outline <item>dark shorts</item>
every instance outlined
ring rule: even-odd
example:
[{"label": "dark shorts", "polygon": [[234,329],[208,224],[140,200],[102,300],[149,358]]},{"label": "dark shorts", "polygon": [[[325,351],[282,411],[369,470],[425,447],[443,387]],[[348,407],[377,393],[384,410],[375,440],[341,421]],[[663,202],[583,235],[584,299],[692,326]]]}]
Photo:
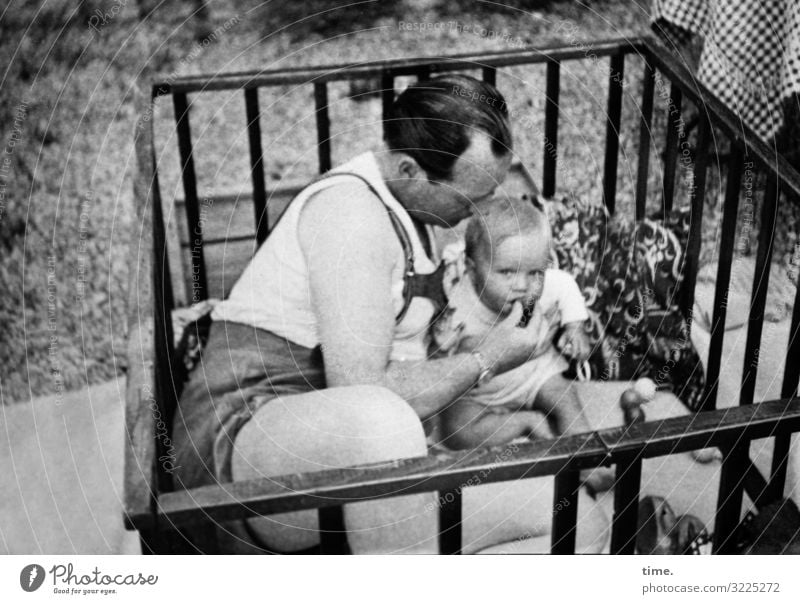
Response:
[{"label": "dark shorts", "polygon": [[199,363],[192,371],[181,396],[172,434],[176,457],[174,477],[176,488],[189,488],[231,481],[230,459],[237,433],[259,407],[278,396],[302,393],[325,388],[324,370],[319,349],[306,348],[267,331],[233,322],[214,322],[211,327],[209,338]]}]

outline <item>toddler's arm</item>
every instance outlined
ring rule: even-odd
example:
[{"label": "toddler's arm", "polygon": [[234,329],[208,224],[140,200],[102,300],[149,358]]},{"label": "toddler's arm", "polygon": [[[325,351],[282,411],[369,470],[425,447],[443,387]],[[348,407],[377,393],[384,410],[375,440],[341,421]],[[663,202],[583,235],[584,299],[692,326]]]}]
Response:
[{"label": "toddler's arm", "polygon": [[584,328],[584,324],[588,317],[584,298],[574,278],[565,271],[557,269],[549,269],[547,277],[555,295],[561,315],[561,322],[564,329],[556,344],[557,348],[564,354],[582,362],[590,357],[591,345],[587,334]]},{"label": "toddler's arm", "polygon": [[446,408],[442,415],[443,444],[452,449],[465,449],[506,444],[517,438],[535,436],[546,438],[552,437],[545,421],[541,413],[530,411],[514,411],[504,406],[488,407],[474,402],[460,401]]},{"label": "toddler's arm", "polygon": [[565,323],[563,331],[556,344],[557,348],[564,354],[579,361],[584,361],[588,360],[591,354],[591,345],[587,334],[584,328],[584,321]]}]

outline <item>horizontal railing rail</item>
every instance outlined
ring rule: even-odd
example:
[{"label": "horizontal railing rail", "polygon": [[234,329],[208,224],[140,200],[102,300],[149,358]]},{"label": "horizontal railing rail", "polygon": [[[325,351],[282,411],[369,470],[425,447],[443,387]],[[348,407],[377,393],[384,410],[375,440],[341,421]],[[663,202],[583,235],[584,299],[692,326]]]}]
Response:
[{"label": "horizontal railing rail", "polygon": [[[158,520],[166,526],[183,526],[210,521],[218,522],[249,517],[333,506],[373,499],[452,489],[475,483],[476,478],[483,484],[551,475],[567,469],[575,470],[613,464],[634,454],[642,459],[680,453],[708,446],[729,447],[739,442],[772,436],[776,431],[789,432],[800,430],[800,399],[788,399],[713,411],[543,441],[534,441],[516,446],[516,450],[498,460],[499,447],[467,452],[451,452],[381,464],[221,484],[162,494],[158,502]],[[151,526],[154,517],[146,514],[131,518],[132,527],[143,528]]]},{"label": "horizontal railing rail", "polygon": [[248,71],[218,74],[187,76],[156,82],[152,88],[153,97],[179,93],[199,92],[293,84],[319,83],[376,77],[388,72],[394,76],[417,75],[423,68],[430,76],[442,71],[475,70],[485,67],[507,67],[519,65],[586,58],[590,56],[603,57],[621,52],[630,53],[644,50],[643,38],[615,38],[593,42],[590,50],[577,45],[568,47],[563,44],[555,44],[535,49],[459,54],[440,57],[427,57],[385,60],[357,63],[335,64],[324,66],[288,68],[268,71]]}]

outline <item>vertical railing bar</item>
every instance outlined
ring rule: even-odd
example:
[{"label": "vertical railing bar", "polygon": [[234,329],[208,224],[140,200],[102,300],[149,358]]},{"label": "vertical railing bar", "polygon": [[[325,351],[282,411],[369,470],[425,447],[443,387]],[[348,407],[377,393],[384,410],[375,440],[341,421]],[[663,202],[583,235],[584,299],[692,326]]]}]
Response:
[{"label": "vertical railing bar", "polygon": [[[798,381],[800,377],[800,278],[795,284],[796,290],[789,334],[789,340],[787,350],[781,396],[785,398],[792,398],[798,395]],[[775,438],[770,483],[770,499],[776,500],[783,496],[788,465],[788,458],[791,440],[791,434],[779,434]]]},{"label": "vertical railing bar", "polygon": [[681,308],[684,317],[690,318],[692,313],[702,240],[702,229],[705,194],[711,127],[706,115],[701,114],[700,118],[692,187],[691,192],[691,222],[688,242],[682,269],[684,274]]},{"label": "vertical railing bar", "polygon": [[[155,385],[156,405],[162,418],[166,418],[167,435],[171,437],[174,414],[177,407],[178,394],[175,390],[176,380],[182,383],[182,376],[176,375],[176,379],[167,379],[172,376],[175,363],[172,311],[174,304],[161,198],[157,170],[155,165],[152,184],[153,214],[153,296],[154,303]],[[165,440],[154,433],[155,445],[154,467],[159,493],[170,492],[174,488],[172,474],[164,471],[164,465],[155,461],[163,458]]]},{"label": "vertical railing bar", "polygon": [[265,241],[268,235],[268,221],[265,177],[263,165],[263,152],[261,143],[260,114],[258,95],[258,88],[248,88],[244,91],[250,157],[250,161],[253,190],[254,217],[256,228],[256,236],[259,246]]},{"label": "vertical railing bar", "polygon": [[788,462],[792,435],[787,433],[776,435],[774,440],[773,455],[770,472],[768,491],[764,498],[769,501],[776,501],[783,497],[787,475],[788,467]]},{"label": "vertical railing bar", "polygon": [[641,112],[639,144],[639,157],[636,192],[636,221],[645,219],[648,184],[648,178],[651,136],[651,125],[652,121],[655,71],[650,61],[645,55],[645,65],[643,79],[643,86]]},{"label": "vertical railing bar", "polygon": [[343,508],[340,506],[333,506],[318,509],[318,518],[320,534],[320,549],[322,554],[340,555],[350,553],[344,519]]},{"label": "vertical railing bar", "polygon": [[716,279],[711,334],[707,365],[707,380],[706,391],[701,410],[708,411],[716,409],[725,327],[727,303],[735,242],[735,232],[737,220],[744,154],[743,150],[737,143],[732,143],[732,154],[728,164],[728,170],[722,222],[720,249]]},{"label": "vertical railing bar", "polygon": [[724,457],[720,471],[720,478],[717,508],[714,527],[713,553],[719,554],[730,553],[733,547],[732,538],[739,523],[743,496],[743,490],[746,473],[746,465],[749,461],[748,454],[750,440],[746,441],[724,451]]},{"label": "vertical railing bar", "polygon": [[439,493],[440,504],[439,515],[439,549],[441,554],[446,555],[451,555],[460,554],[462,550],[462,501],[461,488]]},{"label": "vertical railing bar", "polygon": [[575,554],[578,504],[578,494],[580,487],[580,471],[567,469],[556,474],[553,502],[553,511],[551,537],[551,554]]},{"label": "vertical railing bar", "polygon": [[753,402],[758,365],[759,349],[761,340],[766,303],[777,214],[777,205],[779,194],[778,183],[773,176],[768,176],[762,203],[761,219],[759,227],[758,246],[756,258],[747,335],[740,400],[740,404],[749,404]]},{"label": "vertical railing bar", "polygon": [[673,82],[670,89],[670,96],[668,106],[668,118],[667,137],[665,145],[663,184],[663,209],[665,213],[672,210],[674,197],[675,183],[675,176],[679,151],[679,139],[683,132],[681,112],[682,106],[682,91],[678,85]]},{"label": "vertical railing bar", "polygon": [[483,81],[493,86],[496,86],[496,79],[497,71],[496,67],[490,66],[484,66],[482,70],[482,75]]},{"label": "vertical railing bar", "polygon": [[[152,297],[151,317],[153,324],[152,350],[140,350],[144,358],[140,360],[137,370],[153,381],[155,410],[166,417],[165,404],[175,390],[165,385],[174,353],[171,314],[174,301],[169,278],[169,266],[158,174],[158,166],[154,143],[154,124],[141,117],[138,124],[135,143],[137,159],[137,171],[134,183],[136,194],[143,197],[136,200],[136,212],[143,228],[150,231],[143,233],[142,241],[145,245],[137,261],[135,278],[131,280],[132,290],[141,285],[145,301]],[[152,522],[152,529],[140,531],[140,542],[143,554],[167,552],[157,513],[159,495],[172,489],[172,478],[157,461],[162,456],[164,439],[159,438],[155,418],[151,416],[151,422],[145,422],[145,431],[141,434],[128,434],[126,469],[130,462],[138,463],[135,440],[140,437],[147,440],[141,443],[144,448],[141,452],[144,458],[150,458],[149,464],[136,470],[142,474],[143,482],[135,488],[144,488],[143,499],[138,502],[146,505]],[[134,323],[144,309],[143,322],[147,323],[147,309],[136,304],[134,308],[128,308],[128,316]],[[142,115],[152,116],[154,109],[154,99],[152,96]],[[126,424],[135,431],[136,418],[126,417]],[[143,392],[138,388],[134,398],[141,404]],[[141,363],[152,355],[152,364],[148,367]],[[137,338],[146,347],[147,335]],[[159,257],[168,261],[159,264]],[[150,250],[146,247],[150,236]]]},{"label": "vertical railing bar", "polygon": [[619,143],[619,136],[621,113],[624,70],[624,55],[621,51],[611,55],[610,64],[609,89],[607,111],[607,126],[603,186],[603,197],[605,205],[612,215],[614,211],[617,182],[617,174]]},{"label": "vertical railing bar", "polygon": [[191,303],[196,303],[206,299],[207,295],[206,271],[204,259],[202,226],[200,222],[199,206],[189,120],[188,96],[184,93],[174,93],[173,98],[173,103],[177,128],[179,150],[182,172],[182,179],[184,191],[189,237],[191,241],[190,256],[192,283]]},{"label": "vertical railing bar", "polygon": [[616,482],[614,492],[614,515],[613,519],[610,549],[610,554],[631,554],[635,553],[638,524],[638,511],[641,483],[642,460],[640,456],[637,454],[627,459],[618,460],[616,466]]},{"label": "vertical railing bar", "polygon": [[[748,326],[740,401],[740,405],[751,404],[753,400],[758,362],[758,349],[761,339],[766,301],[779,191],[778,183],[772,176],[768,178],[763,200],[758,245]],[[745,465],[749,460],[749,438],[728,450],[722,463],[714,548],[715,553],[728,553],[732,548],[730,538],[738,524],[743,494],[744,471]]]},{"label": "vertical railing bar", "polygon": [[[759,470],[752,461],[749,456],[749,452],[747,452],[747,457],[744,458],[743,467],[736,467],[736,471],[743,474],[742,482],[743,490],[758,508],[764,505],[769,492],[769,485]],[[751,442],[745,434],[741,440],[743,441]],[[743,443],[740,440],[739,445]]]},{"label": "vertical railing bar", "polygon": [[165,230],[163,219],[163,209],[158,174],[154,171],[153,184],[153,200],[154,244],[156,256],[156,260],[161,262],[156,264],[155,277],[159,279],[160,296],[157,307],[165,309],[165,316],[170,318],[165,324],[166,336],[165,340],[168,346],[170,359],[173,355],[174,332],[171,317],[171,312],[175,307]]},{"label": "vertical railing bar", "polygon": [[791,321],[782,388],[782,398],[791,398],[798,395],[798,382],[800,379],[800,276],[797,276],[795,284],[795,296],[792,316]]},{"label": "vertical railing bar", "polygon": [[331,154],[330,131],[330,124],[328,108],[328,91],[326,82],[318,82],[314,84],[316,113],[316,120],[318,147],[318,161],[320,174],[324,173],[331,169]]},{"label": "vertical railing bar", "polygon": [[383,70],[381,77],[382,114],[384,125],[388,119],[391,108],[394,102],[394,74],[389,70]]},{"label": "vertical railing bar", "polygon": [[549,60],[547,64],[546,81],[545,123],[544,142],[543,173],[542,193],[544,197],[554,197],[556,188],[556,177],[558,150],[558,127],[560,84],[560,60]]}]

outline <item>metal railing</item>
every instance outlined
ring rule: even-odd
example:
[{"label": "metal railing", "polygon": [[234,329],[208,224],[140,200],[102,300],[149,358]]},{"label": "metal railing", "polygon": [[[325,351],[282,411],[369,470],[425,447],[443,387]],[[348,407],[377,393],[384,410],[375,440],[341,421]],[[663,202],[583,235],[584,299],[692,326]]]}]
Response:
[{"label": "metal railing", "polygon": [[[646,216],[655,84],[661,76],[670,82],[668,125],[665,138],[661,207],[673,208],[682,111],[688,99],[700,112],[691,194],[691,223],[685,265],[681,307],[688,317],[694,302],[711,135],[716,132],[730,143],[717,277],[703,414],[525,445],[509,459],[493,466],[490,482],[556,474],[555,502],[566,498],[571,504],[553,518],[552,552],[574,552],[579,470],[613,462],[617,467],[611,552],[633,553],[642,458],[716,445],[724,452],[715,531],[715,552],[729,551],[745,488],[756,504],[777,498],[783,493],[791,432],[800,430],[800,403],[795,399],[800,371],[800,293],[794,300],[781,400],[752,406],[754,395],[778,203],[781,195],[800,201],[800,175],[689,74],[655,39],[641,38],[598,42],[591,47],[594,58],[608,57],[609,66],[602,196],[611,213],[615,208],[625,60],[631,53],[644,58],[634,218]],[[484,470],[493,452],[480,451],[401,461],[394,468],[342,470],[173,492],[170,478],[155,460],[164,452],[164,439],[157,437],[155,412],[170,426],[183,380],[182,366],[175,358],[171,320],[173,299],[162,204],[150,119],[157,98],[171,95],[176,121],[192,273],[200,300],[207,297],[208,287],[189,112],[190,96],[218,90],[242,89],[244,95],[252,179],[253,236],[260,245],[268,236],[269,199],[265,184],[258,88],[288,84],[313,86],[317,129],[318,168],[321,173],[332,167],[328,86],[332,82],[361,78],[380,78],[384,117],[395,96],[394,78],[411,75],[423,78],[437,73],[479,69],[485,80],[494,83],[499,69],[517,65],[546,63],[546,88],[542,192],[551,197],[557,188],[559,94],[562,62],[585,59],[585,52],[567,45],[537,49],[323,67],[189,77],[154,85],[137,132],[139,247],[131,280],[126,473],[126,523],[141,532],[145,548],[151,551],[184,551],[187,547],[179,528],[262,514],[318,508],[324,551],[345,551],[340,505],[354,500],[435,490],[442,494],[440,549],[447,554],[461,552],[461,486]],[[739,408],[715,412],[737,214],[743,168],[751,163],[768,177],[763,200]],[[774,434],[776,439],[771,476],[766,481],[749,461],[749,441]]]}]

